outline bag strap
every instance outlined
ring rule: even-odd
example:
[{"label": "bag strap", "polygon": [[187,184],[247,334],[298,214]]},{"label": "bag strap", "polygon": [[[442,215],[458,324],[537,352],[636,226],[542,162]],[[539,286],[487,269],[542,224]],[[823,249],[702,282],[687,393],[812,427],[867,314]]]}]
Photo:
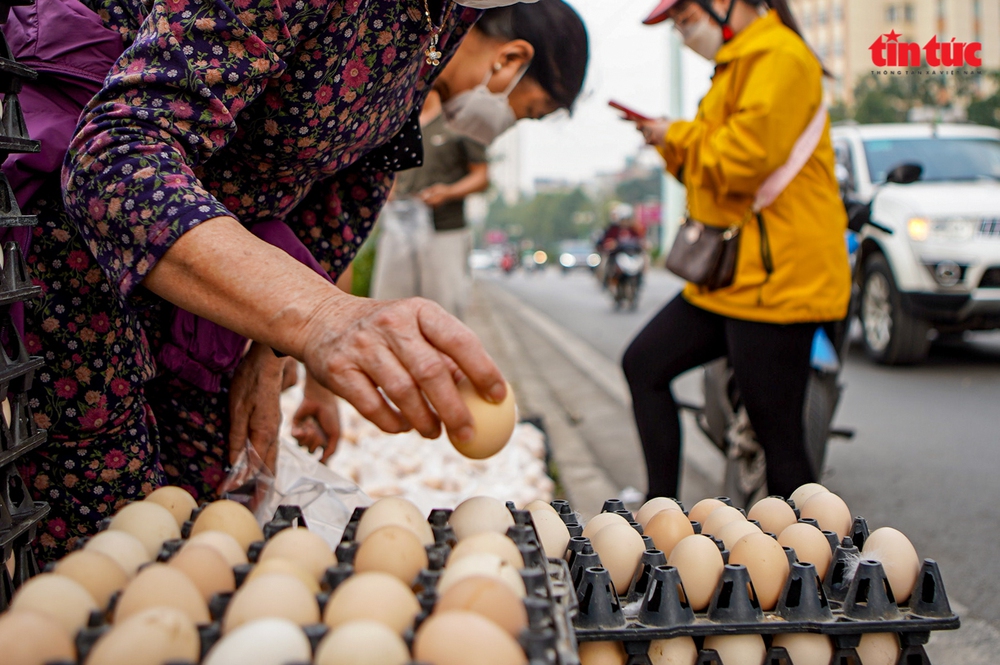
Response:
[{"label": "bag strap", "polygon": [[799,137],[794,145],[787,162],[770,174],[757,191],[752,212],[757,213],[770,205],[778,197],[801,170],[815,150],[822,136],[827,121],[827,106],[822,102],[817,111],[807,127]]}]

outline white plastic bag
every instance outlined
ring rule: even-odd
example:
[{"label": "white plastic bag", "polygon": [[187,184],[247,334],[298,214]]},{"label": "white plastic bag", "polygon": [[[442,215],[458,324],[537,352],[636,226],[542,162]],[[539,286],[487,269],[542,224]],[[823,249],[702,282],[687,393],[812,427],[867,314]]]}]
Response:
[{"label": "white plastic bag", "polygon": [[370,505],[372,501],[354,482],[336,473],[292,440],[282,437],[274,483],[273,490],[254,512],[258,520],[264,522],[271,519],[279,505],[295,505],[301,508],[309,529],[324,538],[332,548],[336,547],[348,522],[356,507]]}]

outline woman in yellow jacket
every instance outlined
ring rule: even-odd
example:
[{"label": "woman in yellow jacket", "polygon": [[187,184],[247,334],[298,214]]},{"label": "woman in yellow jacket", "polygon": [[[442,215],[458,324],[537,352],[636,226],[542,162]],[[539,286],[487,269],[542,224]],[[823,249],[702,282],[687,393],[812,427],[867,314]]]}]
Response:
[{"label": "woman in yellow jacket", "polygon": [[681,435],[677,407],[669,387],[675,376],[728,354],[754,431],[767,456],[767,484],[772,493],[788,496],[798,485],[815,480],[804,447],[803,412],[812,341],[817,326],[843,319],[847,312],[851,281],[844,237],[847,222],[834,173],[834,154],[826,125],[812,155],[783,191],[756,217],[749,215],[759,188],[769,175],[788,161],[793,147],[821,108],[823,67],[801,37],[785,0],[663,0],[645,23],[671,19],[688,47],[717,64],[712,84],[692,121],[653,120],[637,123],[649,143],[660,149],[668,170],[685,185],[690,217],[711,226],[743,225],[734,281],[730,286],[713,291],[691,284],[659,313],[633,341],[622,359],[648,469],[650,496],[677,496],[680,469]]}]

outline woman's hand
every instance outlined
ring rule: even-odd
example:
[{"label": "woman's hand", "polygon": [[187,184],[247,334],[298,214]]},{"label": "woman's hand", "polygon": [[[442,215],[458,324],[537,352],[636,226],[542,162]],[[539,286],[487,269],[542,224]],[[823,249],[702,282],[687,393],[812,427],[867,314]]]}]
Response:
[{"label": "woman's hand", "polygon": [[275,470],[278,451],[278,433],[281,420],[280,399],[285,360],[277,357],[269,347],[255,342],[237,367],[231,383],[229,397],[230,423],[229,441],[230,463],[235,463],[245,446],[248,439],[260,457],[271,471]]},{"label": "woman's hand", "polygon": [[645,142],[649,145],[657,147],[665,144],[666,133],[673,121],[666,118],[657,118],[655,119],[635,121],[637,128],[643,135]]},{"label": "woman's hand", "polygon": [[437,183],[426,188],[419,193],[420,200],[426,205],[432,208],[436,208],[450,201],[454,200],[450,186],[442,183]]},{"label": "woman's hand", "polygon": [[319,384],[312,376],[307,373],[305,382],[303,399],[293,418],[292,425],[292,434],[300,445],[312,452],[318,449],[323,449],[321,461],[325,462],[336,450],[340,434],[340,422],[336,395]]},{"label": "woman's hand", "polygon": [[473,332],[435,303],[419,298],[391,301],[376,301],[358,298],[339,298],[329,303],[329,310],[316,312],[304,338],[303,359],[309,372],[325,386],[354,405],[362,415],[386,432],[397,433],[414,428],[426,438],[438,438],[443,423],[454,442],[467,442],[475,436],[471,415],[458,393],[455,377],[461,370],[484,396],[498,402],[505,398],[506,388],[502,375]]}]

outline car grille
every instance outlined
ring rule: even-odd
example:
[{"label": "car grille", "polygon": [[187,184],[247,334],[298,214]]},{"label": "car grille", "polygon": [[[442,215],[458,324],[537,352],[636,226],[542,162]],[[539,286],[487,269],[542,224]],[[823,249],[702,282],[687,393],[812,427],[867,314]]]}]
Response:
[{"label": "car grille", "polygon": [[992,267],[987,269],[981,279],[979,286],[981,288],[1000,288],[1000,267]]},{"label": "car grille", "polygon": [[996,217],[992,218],[984,218],[980,224],[979,233],[980,236],[995,237],[1000,237],[1000,217]]}]

